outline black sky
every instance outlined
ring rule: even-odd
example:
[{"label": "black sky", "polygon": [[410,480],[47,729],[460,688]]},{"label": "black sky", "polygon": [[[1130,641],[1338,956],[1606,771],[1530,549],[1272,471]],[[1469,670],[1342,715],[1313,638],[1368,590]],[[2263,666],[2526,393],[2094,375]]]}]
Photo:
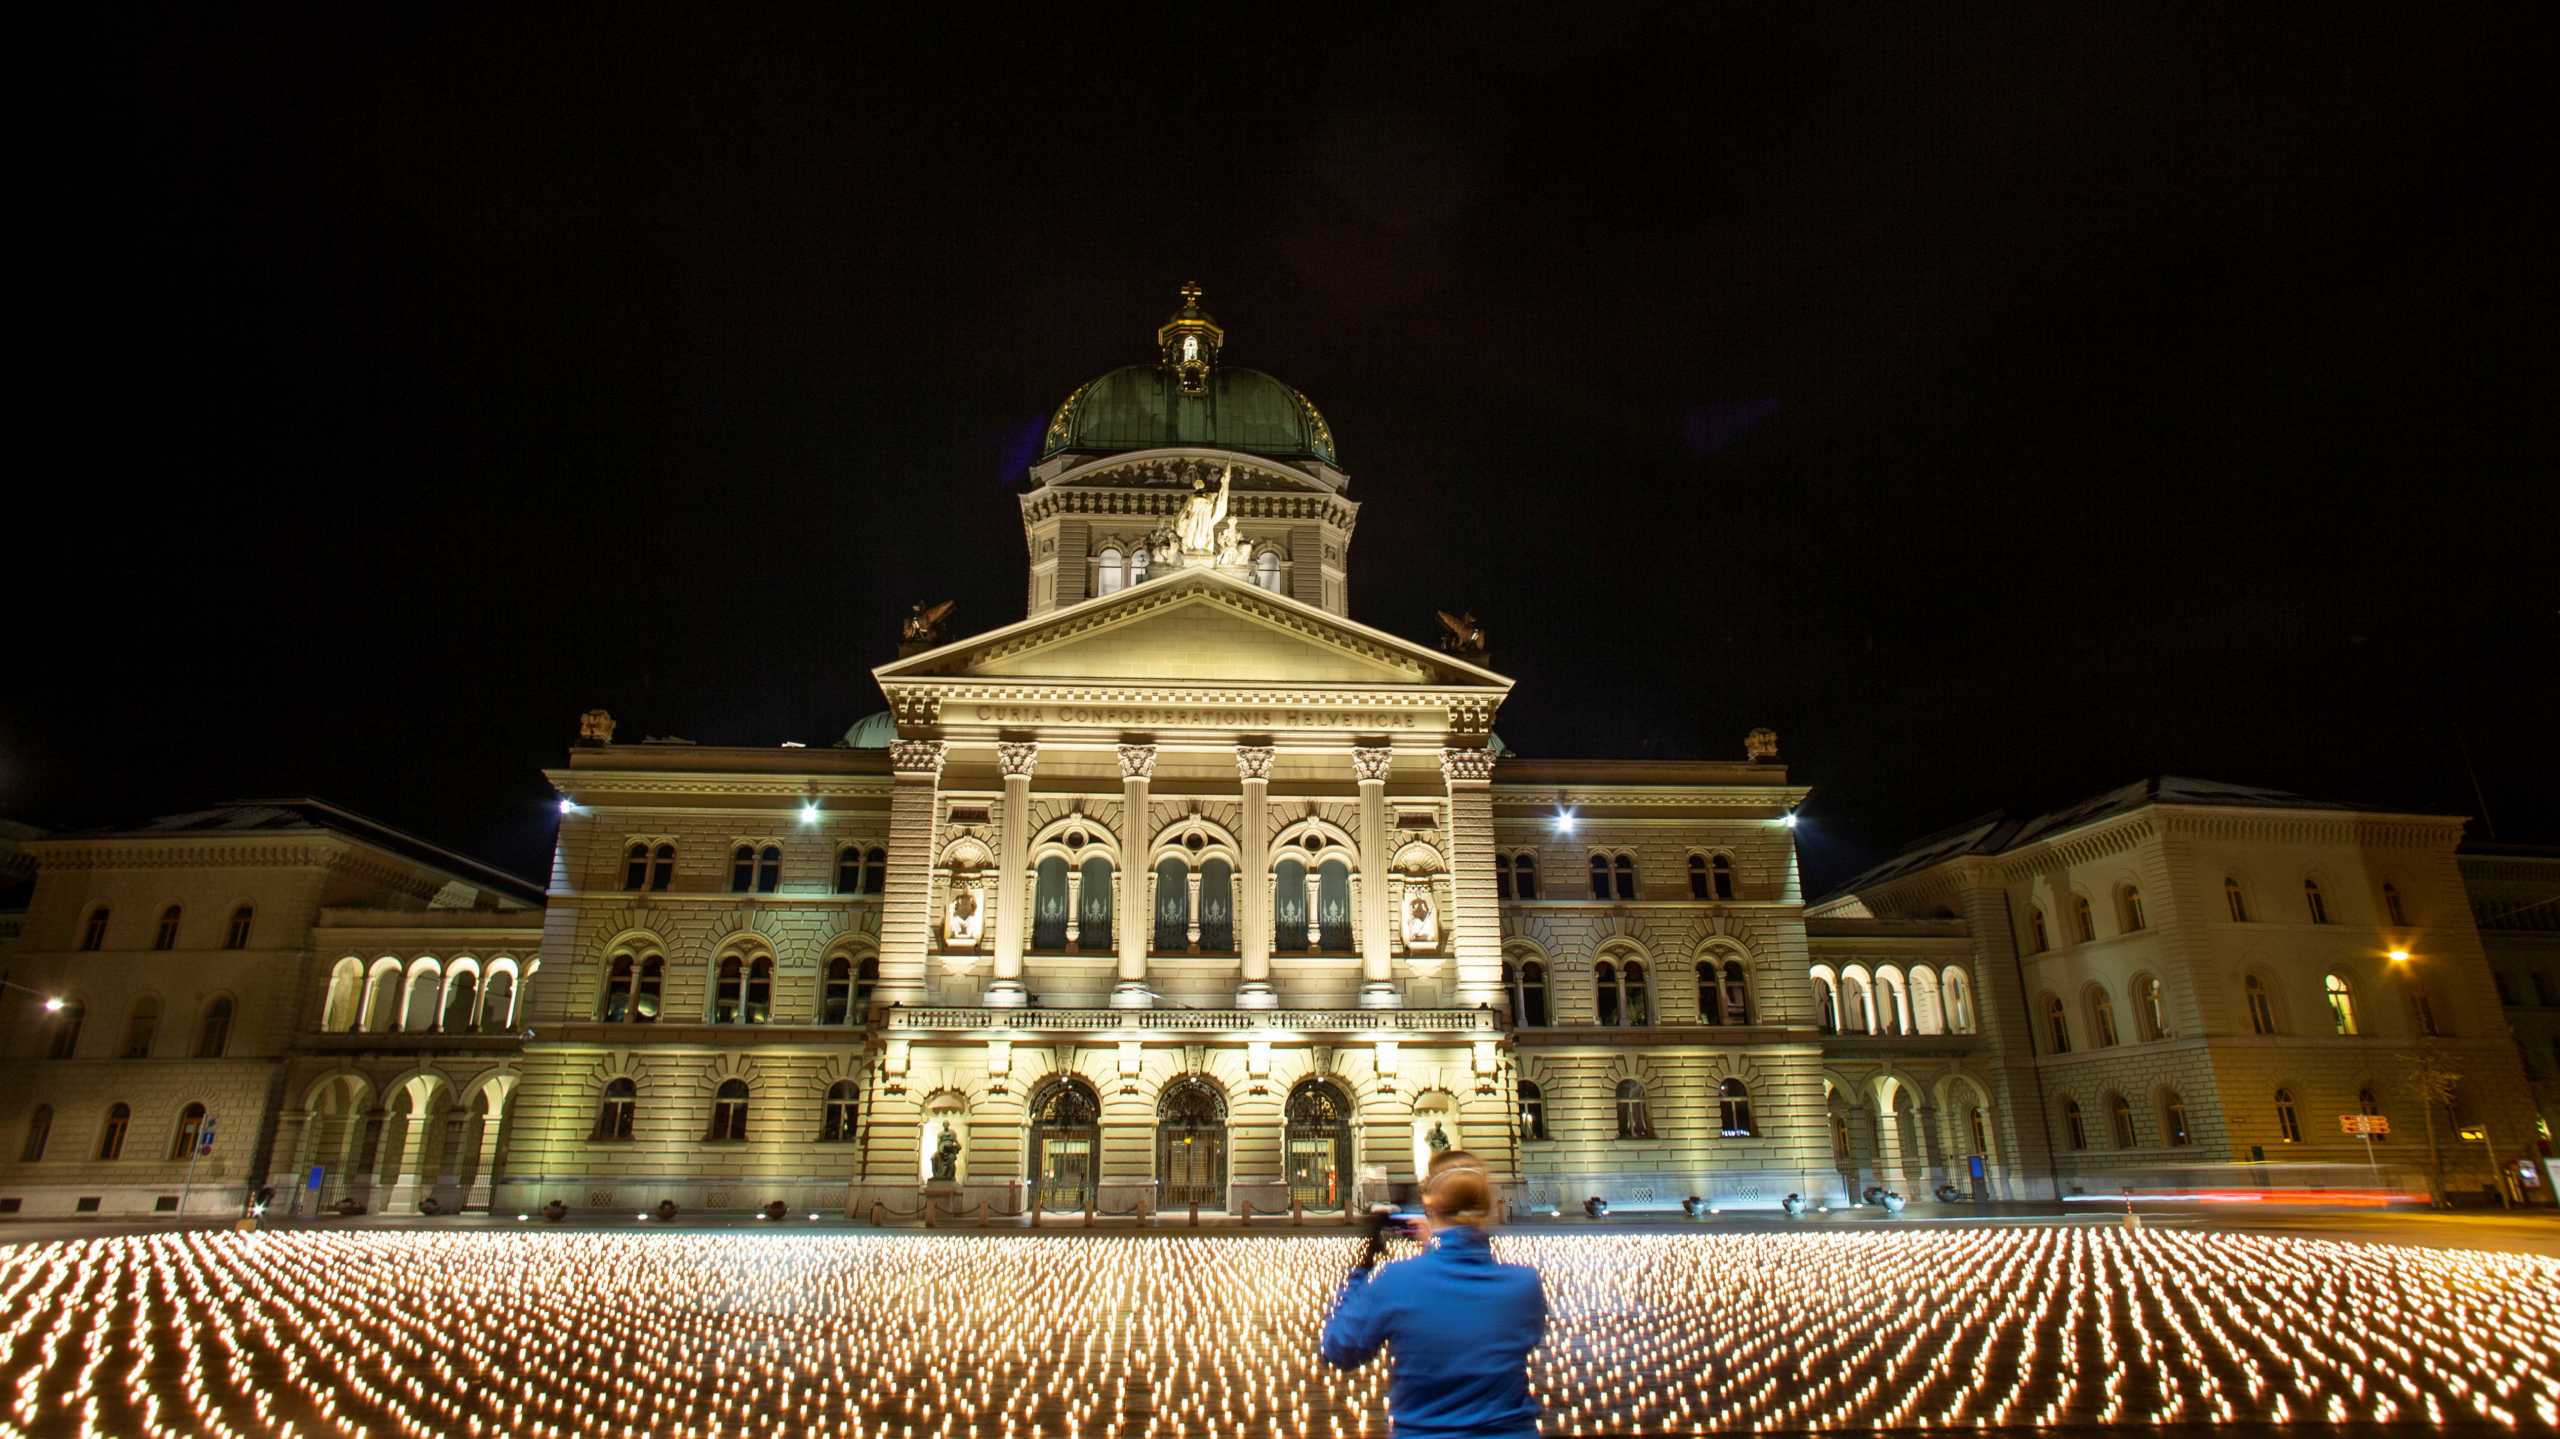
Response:
[{"label": "black sky", "polygon": [[1278,373],[1325,406],[1364,506],[1352,563],[1358,617],[1424,639],[1434,606],[1478,611],[1518,688],[1500,727],[1524,753],[1729,757],[1763,723],[1816,794],[1802,838],[1816,887],[1916,833],[2169,770],[2451,813],[2476,813],[2466,749],[2504,839],[2556,837],[2553,320],[2551,41],[2538,6],[2401,9],[2392,20],[2143,7],[1409,9],[1337,20],[1279,7],[959,14],[940,32],[889,30],[873,5],[784,22],[763,7],[250,11],[97,11],[38,69],[34,101],[60,124],[25,147],[24,379],[16,658],[0,714],[0,811],[52,827],[107,822],[239,795],[314,792],[538,876],[553,821],[543,780],[586,707],[704,742],[825,744],[867,711],[907,603],[955,596],[966,629],[1020,617],[1023,556],[1012,491],[1046,413],[1083,378],[1143,358],[1180,281],[1201,280],[1233,361]]}]

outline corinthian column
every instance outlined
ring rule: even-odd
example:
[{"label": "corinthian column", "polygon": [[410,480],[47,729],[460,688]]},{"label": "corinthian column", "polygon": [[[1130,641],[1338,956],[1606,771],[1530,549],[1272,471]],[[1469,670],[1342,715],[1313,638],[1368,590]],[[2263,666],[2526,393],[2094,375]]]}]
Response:
[{"label": "corinthian column", "polygon": [[889,746],[893,776],[889,824],[887,890],[882,918],[880,980],[876,998],[883,1003],[921,1004],[927,997],[926,974],[932,924],[931,907],[935,840],[938,829],[939,780],[947,749],[941,740],[897,740]]},{"label": "corinthian column", "polygon": [[1119,956],[1118,977],[1110,1002],[1113,1008],[1150,1008],[1153,997],[1147,986],[1147,954],[1152,916],[1147,900],[1150,784],[1156,746],[1125,744],[1118,747],[1124,787],[1120,843],[1121,857],[1119,891],[1114,919]]},{"label": "corinthian column", "polygon": [[1493,871],[1493,821],[1490,792],[1494,755],[1486,748],[1444,748],[1441,765],[1449,797],[1450,943],[1457,978],[1456,999],[1461,1006],[1497,1005],[1502,1001],[1500,921]]},{"label": "corinthian column", "polygon": [[1241,966],[1243,973],[1236,998],[1240,1009],[1276,1009],[1278,997],[1270,981],[1272,944],[1274,936],[1267,818],[1269,774],[1275,751],[1271,746],[1238,746],[1235,752],[1242,791],[1241,872],[1238,876]]},{"label": "corinthian column", "polygon": [[1038,748],[1036,743],[999,743],[997,753],[1004,784],[995,924],[993,976],[985,998],[989,1006],[1018,1007],[1027,1003],[1027,993],[1022,980],[1025,947],[1024,904],[1027,860],[1029,789]]},{"label": "corinthian column", "polygon": [[1391,747],[1355,747],[1351,753],[1359,793],[1361,888],[1358,913],[1362,971],[1361,1006],[1378,1009],[1399,1007],[1400,997],[1392,978],[1391,934],[1388,903],[1385,786],[1392,759]]}]

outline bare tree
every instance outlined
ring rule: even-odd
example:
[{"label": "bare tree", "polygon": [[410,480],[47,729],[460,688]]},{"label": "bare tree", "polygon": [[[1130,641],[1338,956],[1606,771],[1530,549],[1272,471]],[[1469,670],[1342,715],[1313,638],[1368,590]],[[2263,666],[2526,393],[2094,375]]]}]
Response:
[{"label": "bare tree", "polygon": [[2446,1107],[2449,1121],[2461,1074],[2445,1067],[2431,1046],[2412,1051],[2403,1072],[2408,1087],[2419,1099],[2426,1130],[2431,1164],[2431,1204],[2438,1208],[2446,1207],[2444,1161],[2434,1120],[2434,1108],[2440,1104]]}]

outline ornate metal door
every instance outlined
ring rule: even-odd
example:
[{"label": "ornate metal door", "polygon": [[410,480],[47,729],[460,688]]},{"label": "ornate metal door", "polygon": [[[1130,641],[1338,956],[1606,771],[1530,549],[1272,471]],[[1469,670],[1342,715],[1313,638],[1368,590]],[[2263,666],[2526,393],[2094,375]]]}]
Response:
[{"label": "ornate metal door", "polygon": [[1168,1085],[1159,1099],[1157,1176],[1160,1208],[1168,1212],[1185,1209],[1196,1202],[1203,1209],[1224,1209],[1226,1201],[1226,1109],[1223,1099],[1209,1083],[1195,1076],[1185,1076]]},{"label": "ornate metal door", "polygon": [[1334,1085],[1322,1080],[1311,1079],[1301,1082],[1290,1094],[1286,1108],[1286,1168],[1291,1201],[1309,1210],[1340,1209],[1347,1204],[1352,1180],[1350,1103]]},{"label": "ornate metal door", "polygon": [[1091,1089],[1078,1079],[1054,1080],[1032,1101],[1031,1152],[1034,1202],[1047,1212],[1090,1210],[1094,1206],[1098,1165],[1098,1100]]}]

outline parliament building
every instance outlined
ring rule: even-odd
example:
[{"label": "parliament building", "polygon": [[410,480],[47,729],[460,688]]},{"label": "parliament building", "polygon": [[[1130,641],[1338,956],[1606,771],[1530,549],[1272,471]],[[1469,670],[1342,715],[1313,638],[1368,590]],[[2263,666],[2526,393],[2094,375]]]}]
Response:
[{"label": "parliament building", "polygon": [[[943,634],[944,608],[918,607],[863,719],[831,748],[633,741],[597,710],[549,777],[561,801],[556,859],[541,888],[315,800],[235,804],[112,830],[0,840],[0,858],[33,888],[2,958],[0,1214],[230,1213],[267,1187],[271,1213],[743,1212],[772,1205],[902,1223],[990,1218],[1325,1216],[1400,1193],[1441,1147],[1483,1155],[1514,1212],[1854,1203],[1875,1189],[1954,1203],[2378,1175],[2418,1185],[2436,1125],[2448,1188],[2548,1200],[2551,1041],[2511,1016],[2560,1006],[2558,858],[2506,852],[2474,876],[2458,818],[2375,812],[2244,787],[2162,777],[2048,816],[1988,819],[1931,838],[1811,903],[1799,881],[1794,816],[1806,798],[1765,729],[1717,761],[1520,757],[1495,732],[1512,690],[1470,615],[1425,645],[1352,617],[1357,499],[1333,431],[1305,393],[1226,359],[1226,336],[1189,286],[1149,356],[1068,394],[1020,491],[1025,617],[981,634]],[[2493,925],[2468,888],[2487,878],[2520,894]],[[2348,1136],[2346,1115],[2384,1117],[2387,1138]],[[2420,1060],[2459,1078],[2428,1100]]]}]

